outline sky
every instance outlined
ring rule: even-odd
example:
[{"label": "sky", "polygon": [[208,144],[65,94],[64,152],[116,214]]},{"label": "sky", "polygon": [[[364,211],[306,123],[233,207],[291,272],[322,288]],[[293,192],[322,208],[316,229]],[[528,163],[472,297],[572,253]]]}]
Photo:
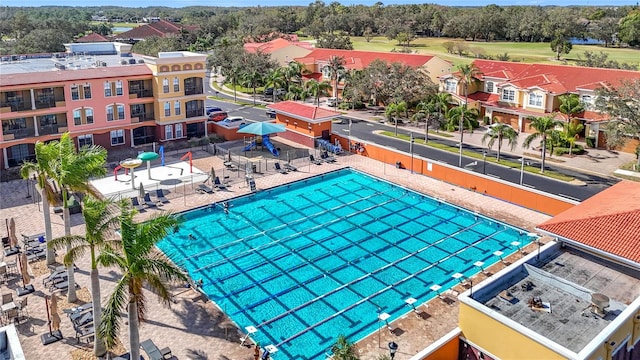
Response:
[{"label": "sky", "polygon": [[[0,0],[0,6],[9,6],[13,7],[30,6],[109,6],[140,7],[161,6],[177,8],[189,6],[247,7],[256,6],[307,6],[315,0],[270,0],[267,5],[263,0],[208,0],[136,0],[130,5],[121,0],[85,0],[81,2],[74,0]],[[565,6],[572,5],[593,6],[604,5],[609,6],[636,5],[639,0],[492,0],[465,0],[461,1],[443,0],[380,0],[384,5],[401,4],[414,4],[433,3],[451,6],[483,6],[491,4],[496,4],[501,6],[518,5],[537,5],[546,6],[550,5]],[[379,0],[340,0],[339,2],[345,5],[363,4],[369,6],[377,2]],[[334,0],[323,0],[326,5],[330,4]]]}]

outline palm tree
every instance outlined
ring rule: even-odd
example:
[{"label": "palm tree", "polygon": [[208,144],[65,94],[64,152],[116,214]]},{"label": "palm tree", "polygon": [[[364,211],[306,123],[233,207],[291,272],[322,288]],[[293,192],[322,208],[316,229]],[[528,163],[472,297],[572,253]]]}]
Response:
[{"label": "palm tree", "polygon": [[341,334],[338,337],[335,344],[332,346],[331,350],[336,360],[355,360],[359,359],[356,346],[348,340],[345,336]]},{"label": "palm tree", "polygon": [[[48,245],[49,248],[61,249],[65,247],[70,249],[66,254],[63,261],[66,266],[70,266],[84,256],[87,251],[90,253],[91,261],[91,272],[90,272],[94,327],[98,328],[100,324],[102,311],[100,286],[99,281],[99,274],[97,266],[99,255],[95,252],[110,248],[119,248],[121,243],[119,240],[113,240],[107,239],[113,234],[113,230],[118,223],[119,219],[112,211],[113,208],[111,200],[100,200],[96,199],[91,196],[87,196],[83,201],[84,208],[82,212],[85,223],[85,236],[70,235],[53,239]],[[94,344],[94,355],[98,357],[103,356],[106,352],[105,344],[101,337],[96,337]]]},{"label": "palm tree", "polygon": [[307,72],[306,68],[305,68],[304,64],[297,62],[293,61],[289,63],[284,72],[286,81],[286,87],[288,91],[293,82],[299,86],[302,86],[302,75]]},{"label": "palm tree", "polygon": [[341,77],[344,76],[345,69],[344,65],[345,63],[345,58],[341,56],[331,56],[328,61],[327,67],[329,71],[329,76],[330,76],[333,95],[338,100],[338,83]]},{"label": "palm tree", "polygon": [[253,105],[256,105],[256,89],[263,80],[263,76],[261,72],[254,68],[255,69],[248,69],[241,74],[241,78],[243,86],[247,87],[252,88],[253,94]]},{"label": "palm tree", "polygon": [[403,112],[404,114],[407,110],[407,104],[404,100],[399,102],[395,102],[390,104],[386,107],[385,112],[388,118],[393,118],[395,125],[395,137],[398,133],[398,119]]},{"label": "palm tree", "polygon": [[[68,199],[71,192],[78,192],[84,194],[91,194],[98,198],[96,191],[89,184],[89,178],[99,176],[106,174],[105,164],[107,156],[107,150],[98,145],[84,146],[78,152],[69,133],[64,133],[61,137],[59,141],[50,143],[57,151],[57,159],[55,162],[52,173],[52,178],[57,182],[60,187],[62,198],[62,202],[65,231],[65,236],[69,236],[71,232],[69,205]],[[67,265],[69,288],[68,286],[67,297],[68,302],[73,302],[77,300],[75,285],[73,264]],[[71,251],[68,247],[67,251]]]},{"label": "palm tree", "polygon": [[[28,179],[33,174],[40,190],[40,195],[42,200],[46,242],[52,241],[52,231],[49,204],[58,202],[58,198],[55,190],[49,181],[50,175],[52,171],[51,167],[57,155],[55,149],[52,144],[48,144],[38,141],[35,145],[35,162],[25,161],[20,170],[21,178]],[[46,255],[46,264],[51,266],[55,261],[55,253],[52,248],[48,248]]]},{"label": "palm tree", "polygon": [[446,127],[447,131],[451,131],[460,130],[458,126],[463,126],[463,129],[467,129],[471,132],[473,132],[473,122],[478,119],[479,113],[478,109],[474,108],[466,108],[463,106],[457,106],[448,110],[446,116],[448,120]]},{"label": "palm tree", "polygon": [[120,312],[127,306],[129,330],[129,339],[131,359],[136,359],[140,358],[139,324],[145,320],[146,300],[144,289],[145,284],[154,292],[165,305],[170,305],[171,296],[166,282],[177,281],[187,281],[187,277],[184,272],[169,260],[155,250],[155,245],[168,234],[169,229],[176,229],[181,221],[171,213],[158,214],[143,223],[136,223],[133,219],[136,212],[123,201],[120,205],[121,252],[114,249],[106,249],[100,254],[99,262],[102,266],[109,267],[114,266],[120,269],[122,276],[116,284],[113,292],[107,301],[100,326],[97,330],[97,335],[104,339],[107,349],[113,349],[120,327]]},{"label": "palm tree", "polygon": [[319,97],[324,94],[326,94],[327,90],[331,88],[331,84],[326,81],[318,82],[315,78],[305,83],[305,88],[310,96],[312,96],[315,104],[319,107]]},{"label": "palm tree", "polygon": [[[464,108],[466,109],[468,105],[468,97],[469,85],[473,82],[475,77],[481,74],[480,70],[476,67],[471,64],[464,64],[462,65],[458,65],[459,74],[458,76],[458,80],[462,85],[464,90],[465,98]],[[459,150],[460,154],[459,159],[459,167],[463,166],[462,165],[462,151],[464,130],[463,121],[462,115],[459,120],[460,142]]]},{"label": "palm tree", "polygon": [[235,65],[226,71],[225,76],[232,86],[234,91],[234,102],[237,102],[237,91],[236,87],[239,83],[241,79],[242,71],[242,70],[239,66]]},{"label": "palm tree", "polygon": [[563,114],[567,116],[567,122],[571,122],[574,114],[580,113],[584,111],[584,107],[578,95],[576,94],[565,94],[559,96],[560,104],[558,110]]},{"label": "palm tree", "polygon": [[544,173],[545,159],[546,154],[547,138],[551,136],[556,130],[556,128],[562,126],[562,122],[555,119],[555,113],[548,116],[529,118],[530,122],[529,127],[537,131],[526,137],[523,143],[523,148],[529,148],[529,147],[533,141],[539,138],[541,139],[542,152],[541,161],[541,173]]},{"label": "palm tree", "polygon": [[277,97],[276,96],[277,90],[286,86],[286,81],[284,72],[284,68],[276,68],[268,74],[265,80],[265,87],[272,87],[274,90],[272,94],[273,100],[271,101],[276,102]]},{"label": "palm tree", "polygon": [[569,144],[569,156],[571,157],[573,156],[572,149],[575,144],[576,140],[578,136],[582,131],[584,127],[583,123],[577,122],[570,122],[564,125],[565,131],[565,137]]},{"label": "palm tree", "polygon": [[509,125],[501,123],[495,123],[482,137],[483,145],[488,138],[489,140],[487,145],[490,150],[496,141],[498,142],[497,157],[496,156],[497,161],[500,161],[500,157],[502,144],[503,140],[508,140],[508,144],[511,150],[514,150],[517,144],[518,138],[518,133]]}]

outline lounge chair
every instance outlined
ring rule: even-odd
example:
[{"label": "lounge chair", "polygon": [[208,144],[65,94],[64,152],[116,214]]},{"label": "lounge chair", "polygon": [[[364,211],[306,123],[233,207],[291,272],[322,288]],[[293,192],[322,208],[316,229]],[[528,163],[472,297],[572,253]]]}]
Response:
[{"label": "lounge chair", "polygon": [[199,193],[213,193],[214,191],[213,189],[204,184],[199,184],[198,188],[195,190]]},{"label": "lounge chair", "polygon": [[150,199],[150,194],[148,193],[146,193],[143,199],[147,207],[157,207],[157,204]]},{"label": "lounge chair", "polygon": [[313,163],[317,165],[321,165],[322,163],[322,161],[320,160],[316,160],[314,156],[313,155],[309,155],[309,159],[311,163]]},{"label": "lounge chair", "polygon": [[95,329],[93,325],[92,323],[92,325],[85,327],[81,327],[75,328],[76,332],[76,336],[77,342],[78,343],[83,339],[88,339],[95,336]]},{"label": "lounge chair", "polygon": [[334,156],[330,156],[327,151],[323,151],[325,152],[322,152],[321,157],[322,160],[328,163],[331,162],[331,163],[336,161],[335,157]]},{"label": "lounge chair", "polygon": [[43,280],[43,284],[44,286],[48,286],[53,283],[57,281],[59,279],[66,278],[67,276],[67,271],[64,267],[63,269],[58,269],[53,272],[47,277],[46,276]]},{"label": "lounge chair", "polygon": [[158,200],[159,201],[163,203],[167,203],[170,201],[164,196],[163,189],[157,189],[156,192],[156,196]]},{"label": "lounge chair", "polygon": [[139,211],[144,211],[144,207],[140,204],[137,197],[131,197],[131,203],[134,208]]},{"label": "lounge chair", "polygon": [[172,355],[170,348],[166,347],[162,349],[160,349],[155,345],[151,339],[146,340],[141,342],[140,346],[147,354],[150,360],[156,360],[171,359]]},{"label": "lounge chair", "polygon": [[219,178],[219,177],[216,176],[214,180],[214,186],[218,189],[222,190],[222,189],[226,190],[226,185],[221,182]]},{"label": "lounge chair", "polygon": [[297,168],[289,163],[286,163],[282,166],[289,171],[297,171]]},{"label": "lounge chair", "polygon": [[281,167],[279,162],[276,162],[274,165],[275,170],[281,173],[282,174],[286,174],[289,172],[285,169],[284,169]]},{"label": "lounge chair", "polygon": [[92,311],[93,306],[92,303],[85,303],[85,304],[69,309],[63,309],[63,312],[67,314],[73,321],[72,317],[76,317],[80,314],[90,311]]}]

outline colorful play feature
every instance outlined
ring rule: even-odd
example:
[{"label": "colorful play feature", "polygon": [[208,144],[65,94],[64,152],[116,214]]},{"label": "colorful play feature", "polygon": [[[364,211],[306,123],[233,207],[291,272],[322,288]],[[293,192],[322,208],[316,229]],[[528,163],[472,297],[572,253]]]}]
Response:
[{"label": "colorful play feature", "polygon": [[270,152],[275,156],[279,156],[279,152],[277,148],[272,144],[268,135],[264,135],[262,138],[262,143],[268,150]]},{"label": "colorful play feature", "polygon": [[151,161],[159,158],[158,154],[154,152],[143,152],[138,155],[137,158],[143,161],[146,161],[147,165],[148,175],[149,178],[151,178]]},{"label": "colorful play feature", "polygon": [[[127,169],[129,169],[131,173],[131,185],[132,189],[135,189],[135,185],[134,182],[135,178],[134,173],[134,169],[138,167],[142,164],[142,160],[140,159],[133,159],[129,158],[124,160],[120,162],[120,167]],[[117,176],[116,179],[117,181]]]}]

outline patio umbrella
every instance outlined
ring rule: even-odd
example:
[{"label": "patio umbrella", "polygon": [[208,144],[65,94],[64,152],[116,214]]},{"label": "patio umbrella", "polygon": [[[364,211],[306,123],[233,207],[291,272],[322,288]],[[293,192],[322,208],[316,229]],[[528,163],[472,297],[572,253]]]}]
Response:
[{"label": "patio umbrella", "polygon": [[30,277],[28,273],[27,262],[27,256],[25,252],[22,252],[19,256],[19,260],[23,284],[23,288],[26,288],[27,286],[30,282]]},{"label": "patio umbrella", "polygon": [[150,164],[152,160],[155,160],[159,158],[158,154],[154,152],[143,152],[137,156],[137,158],[143,161],[147,161],[148,178],[151,179],[151,175],[150,171],[151,167]]},{"label": "patio umbrella", "polygon": [[50,321],[51,323],[51,328],[50,330],[54,331],[58,331],[60,327],[61,320],[58,313],[57,297],[54,293],[51,297],[49,304],[49,309],[51,317]]},{"label": "patio umbrella", "polygon": [[255,122],[243,127],[236,132],[239,133],[243,133],[252,134],[260,136],[272,134],[286,131],[285,125],[281,124],[277,124],[266,122]]},{"label": "patio umbrella", "polygon": [[212,184],[214,183],[216,176],[214,167],[211,167],[210,174],[210,179]]},{"label": "patio umbrella", "polygon": [[142,181],[139,186],[139,198],[142,202],[142,198],[143,200],[145,196],[145,190],[143,186],[143,185]]},{"label": "patio umbrella", "polygon": [[43,345],[47,345],[58,341],[62,339],[63,337],[60,330],[59,331],[61,321],[58,312],[57,298],[55,294],[49,296],[45,296],[46,307],[49,327],[49,332],[41,335],[41,340]]},{"label": "patio umbrella", "polygon": [[14,249],[17,245],[18,240],[15,233],[16,227],[15,221],[13,217],[12,217],[9,222],[9,233],[10,247]]}]

